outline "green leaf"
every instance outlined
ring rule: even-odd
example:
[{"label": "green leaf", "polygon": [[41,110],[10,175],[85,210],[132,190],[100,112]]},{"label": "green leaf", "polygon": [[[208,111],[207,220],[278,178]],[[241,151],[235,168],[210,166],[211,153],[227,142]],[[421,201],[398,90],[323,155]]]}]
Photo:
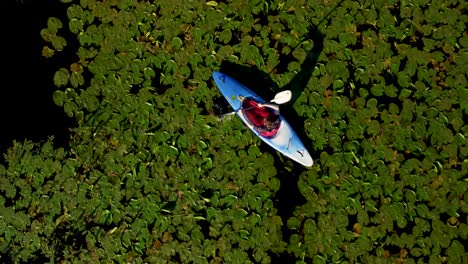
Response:
[{"label": "green leaf", "polygon": [[346,68],[346,63],[344,63],[341,61],[335,60],[331,60],[333,61],[329,61],[326,65],[326,69],[327,73],[331,74],[334,78],[339,78],[345,81],[349,78],[349,71],[347,67]]},{"label": "green leaf", "polygon": [[462,261],[466,256],[466,254],[464,246],[457,240],[453,240],[451,243],[450,247],[447,250],[447,254],[449,258],[449,262],[454,263],[461,263]]},{"label": "green leaf", "polygon": [[402,87],[405,88],[409,87],[410,82],[410,78],[409,75],[403,72],[399,72],[397,76],[398,80],[398,84]]},{"label": "green leaf", "polygon": [[292,53],[293,57],[297,59],[300,63],[301,62],[305,60],[307,56],[307,52],[303,49],[301,48],[297,48],[299,49],[295,49]]},{"label": "green leaf", "polygon": [[167,60],[164,68],[164,72],[167,74],[173,75],[171,74],[174,74],[177,70],[178,66],[176,62],[173,60]]},{"label": "green leaf", "polygon": [[[75,18],[80,18],[82,16],[83,12],[83,8],[79,5],[72,5],[68,7],[67,11],[67,15],[70,20],[74,19]],[[83,5],[83,7],[86,7],[86,5]],[[84,0],[82,1],[82,5],[84,1]]]},{"label": "green leaf", "polygon": [[70,77],[70,82],[73,87],[76,88],[79,86],[84,84],[84,79],[83,75],[79,72],[73,72]]},{"label": "green leaf", "polygon": [[336,80],[335,80],[333,84],[333,88],[334,90],[338,90],[344,86],[344,84],[342,80],[338,79]]},{"label": "green leaf", "polygon": [[67,46],[67,42],[66,39],[60,36],[56,36],[51,39],[51,43],[55,50],[56,49],[57,51],[61,51]]},{"label": "green leaf", "polygon": [[120,0],[118,1],[117,2],[117,7],[121,10],[127,10],[133,8],[135,5],[133,1],[131,0]]},{"label": "green leaf", "polygon": [[301,66],[297,61],[293,61],[288,64],[288,71],[293,72],[295,72],[300,71],[301,67]]},{"label": "green leaf", "polygon": [[457,133],[454,138],[454,141],[453,141],[456,145],[460,147],[461,146],[465,145],[465,138],[462,133]]},{"label": "green leaf", "polygon": [[55,104],[59,106],[63,106],[63,105],[67,98],[66,94],[62,91],[60,90],[56,90],[53,94],[53,99]]},{"label": "green leaf", "polygon": [[459,39],[459,42],[462,47],[467,48],[468,48],[468,35],[465,35]]},{"label": "green leaf", "polygon": [[173,49],[177,51],[181,49],[183,45],[183,41],[178,37],[174,37],[171,42],[171,47],[172,45]]},{"label": "green leaf", "polygon": [[311,263],[316,264],[323,264],[327,263],[325,258],[323,256],[319,255],[315,255],[313,258],[313,262]]},{"label": "green leaf", "polygon": [[460,238],[466,240],[468,237],[468,224],[462,223],[461,223],[458,228],[460,236]]},{"label": "green leaf", "polygon": [[207,56],[205,60],[205,64],[207,67],[212,68],[216,67],[218,62],[217,57],[213,55],[208,55],[210,56]]},{"label": "green leaf", "polygon": [[440,62],[446,61],[444,60],[446,59],[444,53],[440,51],[435,51],[433,52],[432,53],[432,57],[435,61]]},{"label": "green leaf", "polygon": [[345,33],[340,33],[339,36],[340,44],[344,45],[345,46],[353,45],[355,44],[357,40],[356,35],[354,32],[347,32]]},{"label": "green leaf", "polygon": [[150,79],[150,80],[154,78],[155,78],[156,74],[154,70],[153,69],[149,67],[145,67],[144,69],[144,73],[145,79]]},{"label": "green leaf", "polygon": [[371,88],[371,93],[375,96],[382,96],[384,91],[384,86],[381,84],[374,84]]},{"label": "green leaf", "polygon": [[83,31],[83,26],[84,26],[82,21],[78,19],[74,18],[72,18],[69,22],[69,28],[72,33],[77,34]]},{"label": "green leaf", "polygon": [[57,30],[63,27],[63,25],[59,18],[54,17],[49,17],[47,23],[48,28],[52,31],[51,32],[57,33],[59,31]]},{"label": "green leaf", "polygon": [[372,136],[376,136],[380,131],[380,125],[378,121],[376,120],[371,120],[369,124],[368,125],[367,133]]},{"label": "green leaf", "polygon": [[367,200],[365,203],[365,207],[367,211],[374,213],[378,212],[378,210],[375,205],[376,204],[375,202],[371,200]]},{"label": "green leaf", "polygon": [[92,112],[96,111],[99,106],[100,102],[99,101],[95,96],[90,95],[85,98],[85,106],[88,110],[88,111]]},{"label": "green leaf", "polygon": [[74,113],[78,108],[76,104],[73,102],[69,101],[65,103],[64,108],[65,113],[70,117],[73,117]]},{"label": "green leaf", "polygon": [[9,225],[10,226],[7,226],[3,235],[5,240],[8,242],[10,242],[15,236],[16,238],[17,232],[17,231],[13,226]]},{"label": "green leaf", "polygon": [[54,78],[54,84],[58,87],[66,86],[68,83],[70,76],[70,74],[68,70],[64,68],[61,68],[55,73]]},{"label": "green leaf", "polygon": [[301,221],[295,217],[292,217],[288,219],[287,224],[288,228],[293,230],[298,229],[301,225]]},{"label": "green leaf", "polygon": [[395,86],[391,85],[387,85],[386,87],[385,85],[384,91],[385,95],[389,97],[393,98],[398,96],[397,91],[398,93],[398,89]]},{"label": "green leaf", "polygon": [[260,154],[260,149],[255,145],[251,145],[248,150],[248,153],[250,157],[256,157],[260,156],[261,152]]},{"label": "green leaf", "polygon": [[48,58],[52,58],[55,53],[55,51],[54,50],[49,48],[48,46],[44,46],[42,50],[42,53],[41,53],[43,57]]},{"label": "green leaf", "polygon": [[232,33],[230,29],[226,29],[222,31],[219,36],[219,40],[224,43],[226,44],[230,42],[232,38]]},{"label": "green leaf", "polygon": [[411,255],[416,257],[420,257],[422,254],[422,250],[419,248],[415,247],[411,249],[410,252]]},{"label": "green leaf", "polygon": [[220,200],[221,205],[222,205],[226,206],[230,208],[235,206],[235,203],[236,205],[238,201],[238,197],[233,195],[229,195],[225,197],[224,197],[221,199]]}]

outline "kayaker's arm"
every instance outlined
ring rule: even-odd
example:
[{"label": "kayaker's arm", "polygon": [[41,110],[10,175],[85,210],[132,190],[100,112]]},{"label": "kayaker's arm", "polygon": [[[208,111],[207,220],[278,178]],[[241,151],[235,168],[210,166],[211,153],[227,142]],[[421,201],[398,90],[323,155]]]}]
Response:
[{"label": "kayaker's arm", "polygon": [[279,115],[280,111],[279,110],[279,106],[275,104],[265,103],[263,104],[259,104],[259,106],[264,107],[266,107],[272,110],[275,115]]}]

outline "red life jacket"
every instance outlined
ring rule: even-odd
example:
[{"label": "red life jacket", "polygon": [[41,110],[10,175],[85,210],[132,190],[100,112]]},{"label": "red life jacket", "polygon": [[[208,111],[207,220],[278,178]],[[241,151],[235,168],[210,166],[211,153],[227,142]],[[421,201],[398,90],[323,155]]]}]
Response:
[{"label": "red life jacket", "polygon": [[[259,103],[249,98],[244,98],[242,102],[242,107],[244,115],[254,126],[263,130],[266,129],[265,119],[269,118],[270,120],[274,120],[280,118],[272,112],[268,107],[262,107],[258,105]],[[274,122],[276,123],[273,129],[260,132],[258,133],[265,137],[270,138],[276,135],[277,131],[279,130],[280,124],[279,122]]]}]

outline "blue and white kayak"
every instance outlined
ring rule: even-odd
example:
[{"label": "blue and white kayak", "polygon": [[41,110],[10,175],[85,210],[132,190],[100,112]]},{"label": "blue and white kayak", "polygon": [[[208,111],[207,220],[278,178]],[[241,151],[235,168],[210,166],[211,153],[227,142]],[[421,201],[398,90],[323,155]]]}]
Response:
[{"label": "blue and white kayak", "polygon": [[245,124],[255,134],[259,137],[266,143],[284,155],[308,168],[313,165],[313,159],[295,132],[287,121],[280,115],[279,117],[281,122],[280,126],[275,136],[270,138],[262,136],[260,133],[255,130],[253,124],[248,120],[246,118],[241,109],[242,103],[240,98],[251,98],[260,103],[265,103],[265,100],[231,77],[220,72],[214,72],[213,77],[220,91]]}]

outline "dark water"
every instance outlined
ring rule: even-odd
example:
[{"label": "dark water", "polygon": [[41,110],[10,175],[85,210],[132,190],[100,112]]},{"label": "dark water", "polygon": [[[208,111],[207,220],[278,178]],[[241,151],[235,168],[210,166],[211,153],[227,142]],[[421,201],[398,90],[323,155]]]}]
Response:
[{"label": "dark water", "polygon": [[[14,140],[22,142],[25,138],[37,142],[45,140],[50,136],[54,136],[55,146],[67,145],[69,133],[69,127],[73,125],[72,120],[65,115],[62,109],[53,103],[52,94],[56,88],[53,83],[53,75],[60,65],[71,65],[66,63],[72,59],[74,54],[66,54],[67,49],[56,57],[52,59],[44,59],[41,54],[42,48],[45,44],[40,35],[40,29],[47,27],[47,20],[49,16],[62,17],[66,16],[66,9],[57,0],[43,0],[39,1],[25,0],[5,0],[0,5],[0,16],[2,33],[1,40],[2,54],[1,59],[2,69],[0,73],[1,80],[0,91],[0,153],[4,153]],[[0,163],[3,163],[3,155],[0,155]]]}]

